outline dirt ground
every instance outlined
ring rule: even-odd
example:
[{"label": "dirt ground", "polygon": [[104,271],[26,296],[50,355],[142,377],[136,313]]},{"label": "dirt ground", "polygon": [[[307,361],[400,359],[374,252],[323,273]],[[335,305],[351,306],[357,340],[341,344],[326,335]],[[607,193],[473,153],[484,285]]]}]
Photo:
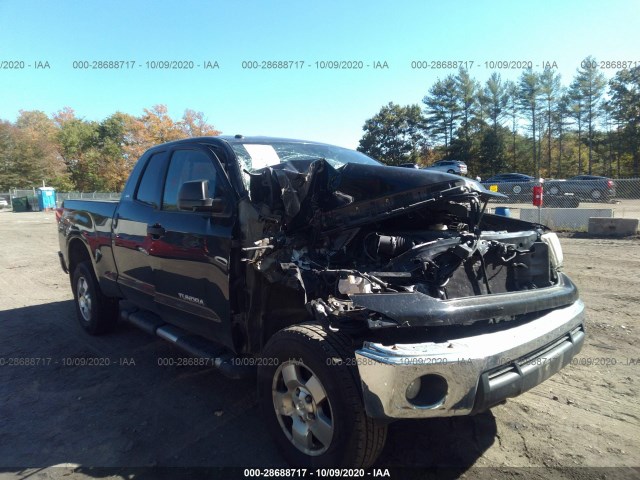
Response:
[{"label": "dirt ground", "polygon": [[[59,267],[57,233],[53,213],[0,213],[0,478],[155,478],[139,467],[168,466],[193,467],[286,467],[261,424],[252,381],[234,381],[206,368],[158,366],[158,359],[185,357],[181,351],[126,324],[111,335],[93,338],[83,333],[76,321],[68,278]],[[566,271],[578,285],[588,310],[586,344],[575,363],[528,393],[475,417],[398,422],[391,425],[387,444],[377,467],[436,467],[453,478],[486,470],[491,478],[549,478],[549,471],[562,478],[600,478],[640,477],[640,469],[583,470],[574,467],[640,467],[640,327],[636,324],[640,307],[640,239],[563,238]],[[83,366],[76,363],[85,358],[100,359],[110,365]],[[15,359],[40,359],[37,365],[16,365]],[[117,472],[95,467],[121,467]]]}]

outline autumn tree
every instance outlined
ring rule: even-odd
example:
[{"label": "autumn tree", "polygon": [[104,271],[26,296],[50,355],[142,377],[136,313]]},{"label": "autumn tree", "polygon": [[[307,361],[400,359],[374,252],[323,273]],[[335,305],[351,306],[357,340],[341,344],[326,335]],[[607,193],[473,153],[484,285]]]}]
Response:
[{"label": "autumn tree", "polygon": [[187,137],[210,136],[215,136],[220,135],[221,132],[217,130],[207,122],[206,118],[203,112],[198,112],[191,109],[186,109],[183,114],[182,118],[179,123],[180,128]]},{"label": "autumn tree", "polygon": [[101,154],[103,167],[103,175],[106,187],[110,191],[120,191],[123,189],[129,174],[137,159],[130,156],[127,151],[129,144],[128,127],[133,121],[133,117],[127,114],[120,112],[116,112],[98,124],[98,129],[97,147]]},{"label": "autumn tree", "polygon": [[5,153],[12,165],[11,169],[16,179],[12,186],[16,187],[28,185],[39,186],[42,182],[49,183],[55,179],[63,177],[65,170],[64,165],[56,151],[54,140],[56,128],[52,120],[43,111],[20,111],[13,130],[11,130],[12,139],[9,151]]},{"label": "autumn tree", "polygon": [[15,131],[16,127],[11,123],[7,121],[0,121],[0,190],[5,191],[15,186],[22,185],[19,171],[16,164],[14,156],[16,136]]},{"label": "autumn tree", "polygon": [[76,189],[83,191],[97,190],[100,182],[100,170],[96,160],[95,152],[91,152],[96,146],[98,138],[97,123],[85,121],[76,117],[72,109],[66,108],[54,114],[54,121],[58,127],[55,138],[59,154],[64,162]]}]

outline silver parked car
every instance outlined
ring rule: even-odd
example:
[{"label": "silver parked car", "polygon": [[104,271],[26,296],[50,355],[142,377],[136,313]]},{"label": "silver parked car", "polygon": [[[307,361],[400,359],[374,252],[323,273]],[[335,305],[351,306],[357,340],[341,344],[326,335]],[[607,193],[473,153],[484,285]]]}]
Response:
[{"label": "silver parked car", "polygon": [[427,169],[433,169],[459,175],[466,175],[468,170],[467,171],[467,166],[464,162],[457,160],[440,160],[429,166],[423,168]]},{"label": "silver parked car", "polygon": [[0,197],[0,209],[1,209],[9,207],[9,202],[5,199],[6,198]]}]

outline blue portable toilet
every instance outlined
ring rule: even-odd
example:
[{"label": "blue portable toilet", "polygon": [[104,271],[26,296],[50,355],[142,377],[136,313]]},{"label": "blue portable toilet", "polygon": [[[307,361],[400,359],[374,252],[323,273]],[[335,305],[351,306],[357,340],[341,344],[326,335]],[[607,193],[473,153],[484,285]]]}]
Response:
[{"label": "blue portable toilet", "polygon": [[40,187],[36,189],[38,202],[40,210],[55,209],[57,205],[56,204],[56,193],[54,187]]}]

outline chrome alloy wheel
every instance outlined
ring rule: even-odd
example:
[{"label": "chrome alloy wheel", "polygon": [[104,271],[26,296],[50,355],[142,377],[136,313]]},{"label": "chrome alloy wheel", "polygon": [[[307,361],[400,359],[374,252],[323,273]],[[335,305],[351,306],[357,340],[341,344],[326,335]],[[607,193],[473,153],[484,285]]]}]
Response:
[{"label": "chrome alloy wheel", "polygon": [[316,456],[325,453],[330,446],[334,433],[334,426],[331,406],[324,387],[316,375],[303,362],[290,360],[281,364],[276,371],[273,380],[272,392],[275,411],[280,425],[286,436],[296,448],[307,455]]},{"label": "chrome alloy wheel", "polygon": [[80,276],[77,281],[76,288],[78,305],[82,316],[84,320],[88,322],[91,321],[91,313],[92,301],[91,294],[87,280],[82,276]]}]

